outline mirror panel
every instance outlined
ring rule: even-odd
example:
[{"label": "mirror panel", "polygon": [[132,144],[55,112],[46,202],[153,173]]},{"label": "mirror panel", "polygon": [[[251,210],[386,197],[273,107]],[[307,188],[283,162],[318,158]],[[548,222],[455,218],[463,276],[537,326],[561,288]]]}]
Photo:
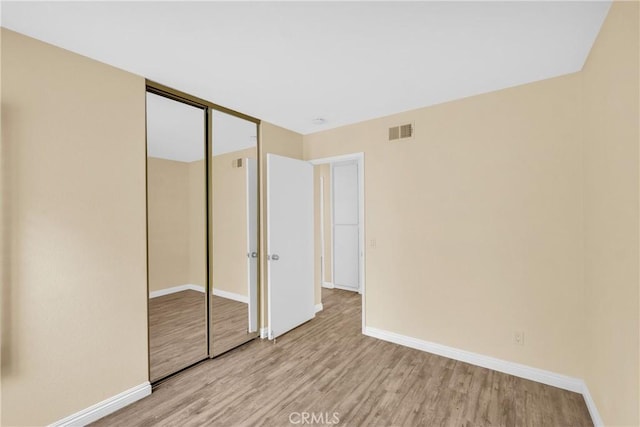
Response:
[{"label": "mirror panel", "polygon": [[154,382],[208,357],[207,324],[207,300],[206,227],[205,110],[152,93],[147,93],[147,171],[149,317],[150,381]]},{"label": "mirror panel", "polygon": [[212,217],[212,245],[211,264],[212,268],[211,331],[212,356],[219,355],[256,337],[258,330],[258,200],[257,125],[252,122],[215,110],[212,113],[212,193],[210,198]]}]

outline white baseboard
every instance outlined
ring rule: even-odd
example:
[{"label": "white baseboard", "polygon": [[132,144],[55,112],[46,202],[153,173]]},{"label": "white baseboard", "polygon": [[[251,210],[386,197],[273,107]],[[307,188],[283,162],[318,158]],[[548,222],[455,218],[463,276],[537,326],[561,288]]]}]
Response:
[{"label": "white baseboard", "polygon": [[268,338],[268,328],[264,327],[266,328],[260,328],[260,337],[261,339],[265,339]]},{"label": "white baseboard", "polygon": [[359,292],[359,289],[344,286],[333,284],[335,283],[329,282],[322,282],[322,287],[330,289],[338,289],[356,292]]},{"label": "white baseboard", "polygon": [[249,299],[248,296],[246,296],[239,294],[221,290],[219,289],[214,288],[212,294],[213,292],[213,295],[229,299],[247,304],[249,303]]},{"label": "white baseboard", "polygon": [[344,290],[354,292],[358,292],[359,294],[360,290],[357,288],[355,288],[344,286],[333,284],[335,285],[333,285],[335,289]]},{"label": "white baseboard", "polygon": [[323,304],[321,303],[315,305],[315,313],[317,313],[323,310]]},{"label": "white baseboard", "polygon": [[89,424],[145,397],[150,395],[152,390],[149,381],[139,385],[100,402],[51,424],[50,427],[67,426],[84,426]]},{"label": "white baseboard", "polygon": [[594,401],[591,395],[585,382],[583,382],[583,387],[582,394],[591,417],[594,427],[604,427],[605,425],[598,411]]},{"label": "white baseboard", "polygon": [[364,334],[369,336],[427,352],[501,372],[574,392],[582,393],[584,381],[580,379],[570,377],[544,370],[527,366],[455,348],[402,335],[366,326]]},{"label": "white baseboard", "polygon": [[[179,292],[187,290],[192,290],[200,292],[206,292],[204,286],[192,284],[185,284],[163,289],[150,292],[149,297],[154,298]],[[229,299],[247,304],[248,304],[249,300],[248,296],[241,295],[236,293],[229,292],[214,288],[212,292],[214,295]]]},{"label": "white baseboard", "polygon": [[187,290],[192,290],[205,293],[205,289],[203,286],[192,284],[183,284],[185,285],[180,285],[164,289],[153,291],[149,293],[149,298],[154,298],[179,292]]}]

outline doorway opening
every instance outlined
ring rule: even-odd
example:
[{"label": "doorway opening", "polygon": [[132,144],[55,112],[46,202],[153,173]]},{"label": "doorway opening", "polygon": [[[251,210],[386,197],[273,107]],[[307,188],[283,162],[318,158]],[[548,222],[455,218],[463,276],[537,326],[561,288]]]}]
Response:
[{"label": "doorway opening", "polygon": [[365,321],[365,234],[364,209],[365,205],[364,184],[364,152],[311,160],[310,163],[315,167],[316,187],[315,209],[316,215],[316,250],[320,251],[318,267],[320,271],[316,274],[323,305],[324,301],[323,289],[337,289],[360,293],[362,297],[362,327],[364,331]]}]

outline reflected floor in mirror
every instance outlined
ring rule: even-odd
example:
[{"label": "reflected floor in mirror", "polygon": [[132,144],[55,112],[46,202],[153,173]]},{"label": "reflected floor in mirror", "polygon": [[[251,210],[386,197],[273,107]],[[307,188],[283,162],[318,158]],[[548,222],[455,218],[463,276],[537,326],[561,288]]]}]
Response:
[{"label": "reflected floor in mirror", "polygon": [[186,367],[207,357],[206,308],[205,293],[193,290],[186,290],[149,299],[150,366],[150,377],[152,382]]},{"label": "reflected floor in mirror", "polygon": [[276,344],[266,340],[255,340],[220,357],[206,361],[167,380],[154,389],[153,394],[97,422],[98,426],[256,426],[290,426],[290,415],[295,412],[336,413],[341,426],[593,426],[583,397],[579,394],[365,336],[361,332],[360,295],[347,291],[323,289],[323,309],[314,319],[278,338]]},{"label": "reflected floor in mirror", "polygon": [[212,317],[213,319],[211,332],[213,337],[212,345],[213,347],[213,355],[218,355],[235,347],[242,344],[253,337],[248,334],[248,304],[214,295],[212,297]]}]

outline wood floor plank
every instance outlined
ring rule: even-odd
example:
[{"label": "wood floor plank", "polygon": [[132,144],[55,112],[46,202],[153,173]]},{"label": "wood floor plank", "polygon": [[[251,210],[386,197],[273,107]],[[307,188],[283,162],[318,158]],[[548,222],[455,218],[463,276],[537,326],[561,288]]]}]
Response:
[{"label": "wood floor plank", "polygon": [[206,361],[160,384],[152,395],[96,422],[98,426],[290,426],[289,416],[296,411],[330,415],[336,411],[342,426],[593,426],[581,395],[442,357],[367,337],[361,334],[360,295],[347,291],[323,289],[324,310],[311,321],[277,339],[277,344],[263,340],[255,340],[217,358]]},{"label": "wood floor plank", "polygon": [[254,338],[255,334],[249,334],[248,329],[248,304],[215,295],[213,295],[211,311],[212,317],[212,323],[211,332],[213,336],[212,343],[213,343],[212,354],[217,355],[221,354],[242,344]]},{"label": "wood floor plank", "polygon": [[[150,377],[153,382],[208,357],[207,350],[206,321],[206,299],[202,291],[186,290],[150,299],[149,306],[150,368]],[[255,334],[248,334],[248,304],[213,295],[212,300],[212,314],[213,354],[218,355],[236,347],[254,338]]]},{"label": "wood floor plank", "polygon": [[204,293],[192,290],[183,291],[149,299],[149,333],[150,355],[150,374],[152,382],[182,369],[207,357],[207,330],[206,297]]}]

